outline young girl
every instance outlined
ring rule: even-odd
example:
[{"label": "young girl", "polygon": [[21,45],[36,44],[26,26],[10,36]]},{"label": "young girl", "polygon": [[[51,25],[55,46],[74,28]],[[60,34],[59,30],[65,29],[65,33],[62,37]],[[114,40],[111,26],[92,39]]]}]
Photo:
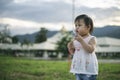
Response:
[{"label": "young girl", "polygon": [[98,72],[98,63],[97,58],[95,53],[96,41],[96,37],[91,35],[91,34],[93,30],[93,23],[92,19],[88,16],[84,14],[82,15],[80,15],[76,17],[75,21],[75,25],[76,29],[75,30],[77,35],[75,36],[74,40],[68,43],[68,49],[71,54],[74,53],[73,55],[73,59],[72,60],[70,72],[75,74],[76,78],[76,80],[96,80],[96,79]]}]

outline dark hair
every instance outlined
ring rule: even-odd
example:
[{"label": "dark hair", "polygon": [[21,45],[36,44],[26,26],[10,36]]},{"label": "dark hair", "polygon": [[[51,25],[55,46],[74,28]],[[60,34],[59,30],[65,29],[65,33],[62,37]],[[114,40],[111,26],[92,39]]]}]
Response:
[{"label": "dark hair", "polygon": [[[82,19],[83,19],[85,24],[88,28],[91,27],[90,29],[90,33],[92,33],[93,29],[93,23],[92,19],[87,15],[83,14],[81,15],[80,15],[76,17],[74,22],[78,21]],[[90,25],[90,26],[89,27],[89,25]]]}]

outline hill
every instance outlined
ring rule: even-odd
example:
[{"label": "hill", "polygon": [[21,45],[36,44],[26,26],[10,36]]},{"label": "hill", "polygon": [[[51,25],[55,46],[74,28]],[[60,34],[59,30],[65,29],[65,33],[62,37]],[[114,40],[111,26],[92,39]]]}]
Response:
[{"label": "hill", "polygon": [[[19,40],[19,42],[21,42],[25,39],[29,40],[30,42],[34,42],[35,40],[35,36],[36,36],[38,32],[34,32],[36,33],[22,35],[16,35]],[[49,38],[56,34],[58,31],[48,31],[47,34],[47,38]]]},{"label": "hill", "polygon": [[116,38],[120,39],[120,26],[104,26],[106,27],[99,28],[95,28],[93,34],[94,36],[99,37],[109,37]]},{"label": "hill", "polygon": [[[94,28],[94,30],[92,34],[93,35],[97,37],[109,37],[116,38],[120,39],[120,26],[108,26],[110,25],[100,28]],[[35,38],[35,37],[38,32],[34,32],[36,33],[22,35],[16,35],[21,43],[25,38],[31,41],[32,42],[34,42]],[[48,31],[47,34],[47,38],[49,38],[56,34],[56,33],[60,31]]]}]

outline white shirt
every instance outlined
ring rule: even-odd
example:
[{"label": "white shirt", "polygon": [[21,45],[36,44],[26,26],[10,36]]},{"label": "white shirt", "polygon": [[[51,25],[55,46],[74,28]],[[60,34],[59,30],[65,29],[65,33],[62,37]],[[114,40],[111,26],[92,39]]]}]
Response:
[{"label": "white shirt", "polygon": [[[89,52],[85,51],[81,44],[81,43],[76,40],[75,41],[74,39],[73,44],[75,48],[75,50],[72,61],[71,66],[70,72],[76,74],[74,73],[84,74],[97,75],[98,73],[98,63],[97,58],[94,50],[92,53],[87,53]],[[88,37],[84,38],[84,40],[88,45],[88,43],[90,40],[90,39],[94,37],[96,39],[94,36],[89,35]]]}]

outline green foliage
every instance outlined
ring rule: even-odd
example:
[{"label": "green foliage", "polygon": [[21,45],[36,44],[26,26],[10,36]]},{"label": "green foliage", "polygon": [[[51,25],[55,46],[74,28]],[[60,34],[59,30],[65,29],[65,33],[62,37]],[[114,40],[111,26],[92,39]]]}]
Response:
[{"label": "green foliage", "polygon": [[47,35],[46,37],[47,31],[47,29],[43,28],[42,27],[38,33],[35,38],[36,38],[35,41],[35,43],[39,43],[43,42],[47,40]]},{"label": "green foliage", "polygon": [[18,43],[18,39],[17,36],[13,36],[12,39],[12,43]]},{"label": "green foliage", "polygon": [[11,43],[11,40],[10,31],[8,27],[10,26],[7,24],[0,24],[0,27],[4,28],[0,30],[0,42],[5,43]]},{"label": "green foliage", "polygon": [[68,53],[67,45],[68,43],[71,39],[70,32],[66,32],[65,34],[64,32],[62,39],[61,39],[57,42],[57,46],[56,49],[61,52],[65,54]]},{"label": "green foliage", "polygon": [[[16,57],[18,58],[14,57],[8,57],[0,56],[0,80],[75,80],[75,75],[74,75],[70,73],[69,74],[69,69],[68,62],[64,61],[55,61],[36,60],[22,58]],[[99,74],[97,78],[97,80],[119,80],[120,78],[120,63],[99,63]]]},{"label": "green foliage", "polygon": [[99,66],[99,73],[98,80],[119,80],[120,78],[120,70],[119,66],[120,68],[120,63],[100,63]]},{"label": "green foliage", "polygon": [[30,41],[28,39],[24,39],[22,43],[21,42],[21,46],[26,45],[28,45],[29,47]]},{"label": "green foliage", "polygon": [[69,67],[67,63],[68,62],[58,61],[48,61],[38,60],[34,60],[22,58],[4,57],[0,57],[0,80],[75,80],[74,77],[74,75],[70,74],[69,71]]}]

